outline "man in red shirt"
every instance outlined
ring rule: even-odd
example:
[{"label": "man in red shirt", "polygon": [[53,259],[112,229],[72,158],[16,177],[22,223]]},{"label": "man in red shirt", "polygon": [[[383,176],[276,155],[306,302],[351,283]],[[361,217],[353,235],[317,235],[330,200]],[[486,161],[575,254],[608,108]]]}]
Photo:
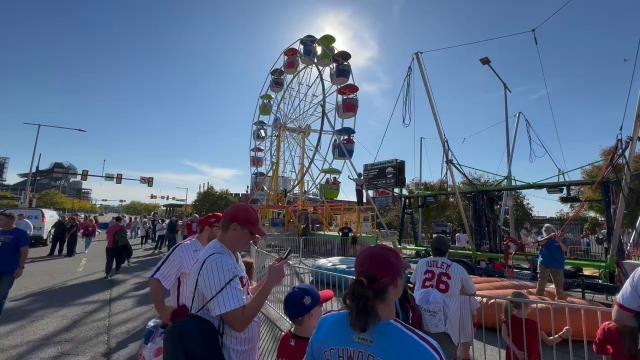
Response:
[{"label": "man in red shirt", "polygon": [[302,284],[292,288],[285,297],[283,303],[284,312],[293,324],[293,328],[282,335],[277,352],[277,360],[303,360],[305,356],[310,337],[315,329],[322,314],[322,305],[334,298],[334,293],[330,290],[324,290],[319,292],[309,284]]},{"label": "man in red shirt", "polygon": [[199,220],[199,218],[197,214],[193,214],[195,215],[192,215],[191,219],[186,222],[185,227],[187,238],[191,237],[192,236],[197,235],[198,231],[197,225]]},{"label": "man in red shirt", "polygon": [[127,232],[126,227],[122,223],[122,217],[116,215],[115,219],[115,223],[108,228],[106,233],[107,237],[106,253],[105,278],[108,279],[111,275],[114,261],[115,259],[115,273],[119,272],[121,266],[124,262],[125,258],[125,254],[121,250],[122,247],[118,243],[118,238],[124,237],[126,240]]}]

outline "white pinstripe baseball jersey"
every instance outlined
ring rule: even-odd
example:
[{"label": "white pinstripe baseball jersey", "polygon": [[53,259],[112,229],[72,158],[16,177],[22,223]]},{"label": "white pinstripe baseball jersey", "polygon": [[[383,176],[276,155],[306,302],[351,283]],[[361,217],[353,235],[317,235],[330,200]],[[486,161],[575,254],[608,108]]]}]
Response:
[{"label": "white pinstripe baseball jersey", "polygon": [[188,283],[192,267],[198,259],[198,256],[204,247],[197,238],[192,238],[191,240],[187,240],[176,245],[168,252],[158,264],[152,273],[150,277],[158,279],[166,289],[170,290],[171,305],[175,306],[182,304],[189,305],[188,300],[188,291],[189,293]]},{"label": "white pinstripe baseball jersey", "polygon": [[[233,253],[219,241],[215,240],[200,253],[198,260],[192,269],[193,275],[189,282],[189,303],[193,299],[191,311],[195,312],[224,287],[224,288],[198,315],[208,319],[223,333],[222,349],[226,360],[233,360],[258,359],[258,347],[260,340],[260,316],[259,314],[243,332],[237,332],[225,324],[224,329],[220,329],[221,315],[244,306],[251,298],[249,291],[251,283],[239,254]],[[195,278],[202,265],[199,279]],[[225,287],[223,286],[232,278],[234,279]],[[198,281],[196,289],[196,280]]]},{"label": "white pinstripe baseball jersey", "polygon": [[447,331],[456,345],[462,342],[469,342],[473,340],[473,335],[467,331],[473,327],[471,320],[472,305],[469,301],[469,297],[461,294],[474,294],[476,290],[474,283],[464,268],[458,264],[446,258],[440,257],[429,257],[419,261],[411,278],[411,282],[415,284],[415,291],[430,288],[436,290],[446,297],[446,302]]}]

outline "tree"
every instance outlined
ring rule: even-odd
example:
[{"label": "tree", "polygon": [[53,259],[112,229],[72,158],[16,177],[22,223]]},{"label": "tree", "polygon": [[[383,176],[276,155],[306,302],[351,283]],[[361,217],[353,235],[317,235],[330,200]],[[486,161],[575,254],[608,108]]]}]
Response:
[{"label": "tree", "polygon": [[198,214],[205,214],[218,212],[222,212],[237,201],[227,189],[217,190],[212,187],[204,191],[199,193],[192,204],[193,211]]},{"label": "tree", "polygon": [[0,209],[10,208],[19,206],[18,205],[18,198],[14,195],[10,193],[6,192],[0,192]]},{"label": "tree", "polygon": [[37,201],[36,206],[44,208],[51,208],[57,210],[89,213],[93,213],[97,212],[97,207],[93,204],[87,201],[68,197],[61,193],[56,191],[47,191],[37,195]]},{"label": "tree", "polygon": [[[637,176],[632,178],[626,200],[626,209],[623,224],[626,227],[633,227],[640,214],[640,196],[638,195],[640,191],[640,180]],[[583,179],[596,180],[600,177],[603,172],[603,168],[607,165],[612,154],[615,150],[613,146],[602,150],[600,154],[602,162],[587,167],[582,170]],[[584,200],[599,200],[603,199],[602,188],[593,189],[590,187],[581,189],[581,198]],[[604,217],[604,206],[603,201],[593,201],[588,203],[587,209],[599,215]],[[619,163],[614,166],[610,179],[622,179],[624,175],[624,166]],[[640,172],[640,152],[635,158],[635,160],[631,167],[632,173],[636,173]],[[614,185],[617,189],[616,194],[619,194],[620,182]],[[617,201],[617,196],[612,200]]]},{"label": "tree", "polygon": [[149,215],[153,212],[160,212],[160,205],[152,203],[145,203],[137,201],[133,201],[122,206],[122,212],[128,215],[137,216],[145,215]]},{"label": "tree", "polygon": [[[443,195],[437,197],[436,203],[430,205],[423,210],[423,225],[428,233],[433,223],[451,223],[455,228],[463,229],[464,225],[454,195]],[[513,191],[513,203],[516,229],[521,229],[525,223],[529,222],[533,216],[533,208],[531,204],[524,193],[520,191]],[[495,187],[499,186],[499,181],[487,178],[477,174],[468,174],[468,179],[461,180],[460,185],[461,190],[478,190]],[[415,193],[415,189],[419,188],[423,191],[427,191],[434,192],[451,190],[448,185],[443,179],[435,182],[423,182],[420,186],[415,182],[410,183],[407,190],[409,194]],[[468,196],[461,195],[464,208],[468,218],[471,204]],[[413,205],[415,210],[415,214],[418,214],[418,206],[417,201]],[[501,199],[501,193],[493,192],[492,195]],[[508,227],[508,219],[505,219],[505,226]]]}]

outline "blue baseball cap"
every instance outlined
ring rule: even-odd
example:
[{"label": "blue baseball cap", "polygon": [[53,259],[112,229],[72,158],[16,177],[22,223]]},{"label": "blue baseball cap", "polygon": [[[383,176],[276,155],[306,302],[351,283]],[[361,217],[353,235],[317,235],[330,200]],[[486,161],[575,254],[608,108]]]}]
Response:
[{"label": "blue baseball cap", "polygon": [[318,306],[327,302],[334,298],[334,293],[330,290],[319,291],[309,284],[301,284],[291,288],[285,297],[283,303],[284,311],[289,320],[293,321],[306,315]]}]

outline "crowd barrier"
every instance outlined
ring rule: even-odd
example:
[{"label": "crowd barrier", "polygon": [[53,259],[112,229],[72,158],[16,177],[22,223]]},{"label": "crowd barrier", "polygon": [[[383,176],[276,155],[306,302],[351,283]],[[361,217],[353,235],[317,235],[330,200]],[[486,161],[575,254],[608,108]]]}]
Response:
[{"label": "crowd barrier", "polygon": [[276,254],[283,255],[290,247],[292,250],[292,259],[296,260],[301,259],[311,259],[324,257],[347,256],[354,256],[357,247],[352,246],[350,239],[332,238],[322,237],[289,236],[279,235],[269,235],[259,243],[259,249],[263,250],[272,254]]},{"label": "crowd barrier", "polygon": [[[531,307],[529,318],[536,321],[539,330],[550,336],[560,333],[565,326],[571,327],[571,335],[557,344],[547,345],[539,337],[538,346],[543,359],[589,359],[600,358],[592,351],[592,342],[599,325],[611,319],[611,309],[599,306],[590,306],[568,302],[510,299],[506,302],[504,297],[483,295],[478,295],[461,304],[475,303],[479,305],[475,311],[472,322],[459,325],[473,327],[474,339],[470,351],[474,359],[504,359],[506,355],[506,344],[501,335],[504,307],[510,308],[513,302],[526,303]],[[264,319],[262,324],[261,345],[261,359],[275,359],[280,334],[290,329],[290,324],[284,312],[282,301],[291,287],[301,283],[310,283],[319,289],[331,288],[335,293],[335,298],[324,306],[323,311],[337,310],[342,307],[341,298],[354,277],[313,269],[309,263],[298,262],[294,259],[286,269],[284,282],[274,289],[268,298],[263,311]],[[272,245],[269,249],[279,249],[275,253],[262,249],[253,249],[252,254],[255,264],[257,282],[265,276],[269,265],[285,251]],[[282,243],[282,249],[296,242]],[[309,255],[303,244],[301,253]],[[472,309],[460,309],[460,311],[472,311]]]}]

